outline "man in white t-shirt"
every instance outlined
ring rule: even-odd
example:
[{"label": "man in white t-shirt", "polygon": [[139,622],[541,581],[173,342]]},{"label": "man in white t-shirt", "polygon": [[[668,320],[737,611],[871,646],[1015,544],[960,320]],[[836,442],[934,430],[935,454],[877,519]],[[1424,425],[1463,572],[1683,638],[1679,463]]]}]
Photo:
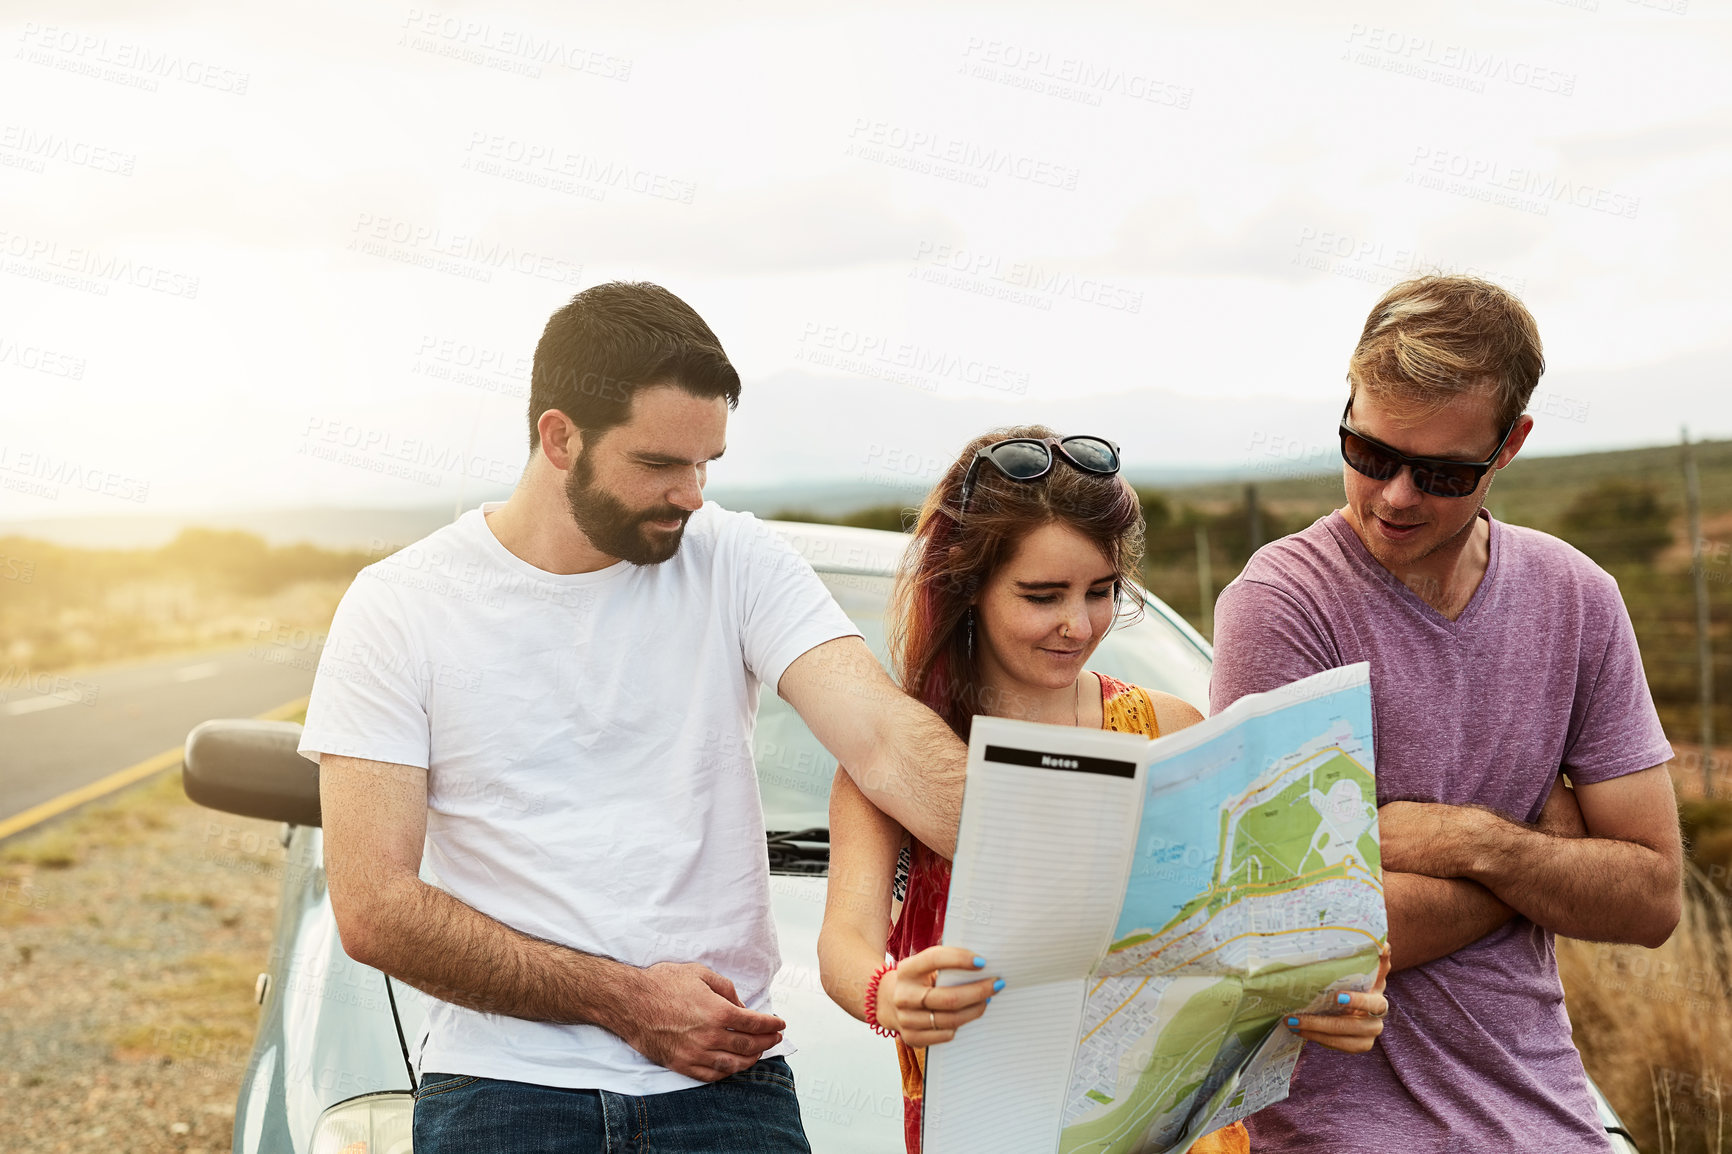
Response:
[{"label": "man in white t-shirt", "polygon": [[[966,751],[943,721],[897,689],[807,564],[760,521],[702,500],[707,463],[721,456],[740,381],[713,333],[687,304],[656,285],[612,283],[585,290],[551,318],[535,352],[529,413],[531,458],[516,490],[362,571],[339,605],[314,685],[300,751],[319,763],[327,881],[345,952],[434,996],[413,1123],[416,1154],[479,1150],[803,1151],[807,1149],[769,985],[779,967],[751,739],[760,685],[774,686],[881,809],[943,853],[954,843]],[[419,879],[424,850],[436,885]]]}]

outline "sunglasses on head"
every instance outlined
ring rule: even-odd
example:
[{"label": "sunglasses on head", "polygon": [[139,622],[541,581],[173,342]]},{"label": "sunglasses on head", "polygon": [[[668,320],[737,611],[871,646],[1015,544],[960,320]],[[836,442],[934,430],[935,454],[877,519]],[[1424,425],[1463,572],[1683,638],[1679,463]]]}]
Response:
[{"label": "sunglasses on head", "polygon": [[1345,462],[1357,471],[1373,480],[1386,481],[1394,477],[1403,466],[1410,468],[1413,486],[1419,491],[1434,496],[1456,498],[1468,495],[1475,491],[1484,475],[1496,462],[1520,418],[1512,421],[1489,458],[1481,462],[1466,462],[1444,458],[1417,457],[1405,454],[1352,428],[1347,419],[1352,402],[1350,397],[1339,426],[1342,456]]},{"label": "sunglasses on head", "polygon": [[1003,476],[1015,481],[1035,481],[1045,476],[1053,470],[1055,456],[1081,472],[1105,476],[1117,474],[1120,467],[1119,447],[1114,443],[1095,436],[1077,435],[1063,438],[1013,438],[997,442],[978,450],[964,477],[960,492],[959,513],[965,511],[979,467],[983,461],[990,462]]}]

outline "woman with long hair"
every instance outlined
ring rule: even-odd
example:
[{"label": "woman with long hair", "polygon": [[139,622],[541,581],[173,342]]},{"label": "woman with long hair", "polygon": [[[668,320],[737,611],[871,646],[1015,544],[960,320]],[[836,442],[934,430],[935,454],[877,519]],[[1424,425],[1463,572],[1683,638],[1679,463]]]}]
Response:
[{"label": "woman with long hair", "polygon": [[[993,431],[971,441],[925,500],[893,594],[888,630],[893,669],[904,690],[931,707],[966,742],[975,714],[1161,736],[1203,720],[1198,710],[1175,696],[1145,689],[1084,668],[1119,613],[1139,611],[1143,520],[1136,494],[1119,475],[1117,446],[1097,436],[1059,437],[1048,428],[1033,425]],[[980,974],[987,963],[966,949],[940,946],[951,865],[872,805],[839,768],[831,792],[831,865],[819,955],[823,984],[835,1002],[878,1031],[895,1035],[902,1072],[905,1138],[909,1154],[919,1153],[926,1047],[952,1040],[958,1028],[979,1017],[1003,982],[989,973],[972,982],[938,988],[937,971],[950,968]],[[1354,993],[1338,1013],[1299,1016],[1298,1034],[1333,1048],[1363,1053],[1379,1035],[1385,1010],[1382,969],[1371,993]],[[1249,1150],[1245,1127],[1237,1123],[1198,1140],[1193,1154]]]}]

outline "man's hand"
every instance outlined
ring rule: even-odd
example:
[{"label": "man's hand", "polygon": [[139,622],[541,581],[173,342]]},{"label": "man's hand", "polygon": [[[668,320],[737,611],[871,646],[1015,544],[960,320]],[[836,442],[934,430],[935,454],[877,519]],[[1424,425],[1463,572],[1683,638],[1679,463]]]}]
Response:
[{"label": "man's hand", "polygon": [[622,1013],[606,1026],[652,1062],[694,1079],[711,1083],[744,1070],[756,1063],[764,1051],[779,1043],[786,1025],[782,1018],[745,1009],[729,979],[696,963],[660,963],[641,970],[630,1005],[621,1007]]},{"label": "man's hand", "polygon": [[531,1020],[595,1025],[618,1036],[650,1060],[698,1080],[714,1081],[747,1068],[780,1039],[784,1020],[743,1008],[730,980],[698,964],[665,963],[642,968],[528,936],[489,917],[417,877],[426,821],[425,770],[325,753],[320,772],[325,858],[330,899],[345,951],[356,960],[379,969],[442,1000],[481,1012]]},{"label": "man's hand", "polygon": [[1588,830],[1579,804],[1574,795],[1574,790],[1566,784],[1561,773],[1555,781],[1536,823],[1538,829],[1553,836],[1574,838],[1588,836]]}]

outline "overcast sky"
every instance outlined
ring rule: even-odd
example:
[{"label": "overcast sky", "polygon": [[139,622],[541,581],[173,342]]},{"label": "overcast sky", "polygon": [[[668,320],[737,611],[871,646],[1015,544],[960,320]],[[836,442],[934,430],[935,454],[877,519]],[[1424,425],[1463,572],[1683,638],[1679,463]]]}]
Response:
[{"label": "overcast sky", "polygon": [[891,453],[940,460],[990,422],[1023,418],[1116,437],[1134,469],[1232,465],[1331,452],[1346,358],[1367,310],[1388,283],[1430,269],[1473,271],[1516,289],[1538,318],[1548,358],[1532,452],[1668,442],[1686,421],[1698,436],[1731,437],[1732,0],[1548,0],[1390,5],[1363,3],[902,6],[513,4],[471,8],[370,4],[6,4],[0,100],[0,519],[255,506],[447,504],[514,480],[525,460],[528,360],[546,317],[580,288],[617,277],[661,282],[700,310],[747,382],[716,487],[870,475]]}]

